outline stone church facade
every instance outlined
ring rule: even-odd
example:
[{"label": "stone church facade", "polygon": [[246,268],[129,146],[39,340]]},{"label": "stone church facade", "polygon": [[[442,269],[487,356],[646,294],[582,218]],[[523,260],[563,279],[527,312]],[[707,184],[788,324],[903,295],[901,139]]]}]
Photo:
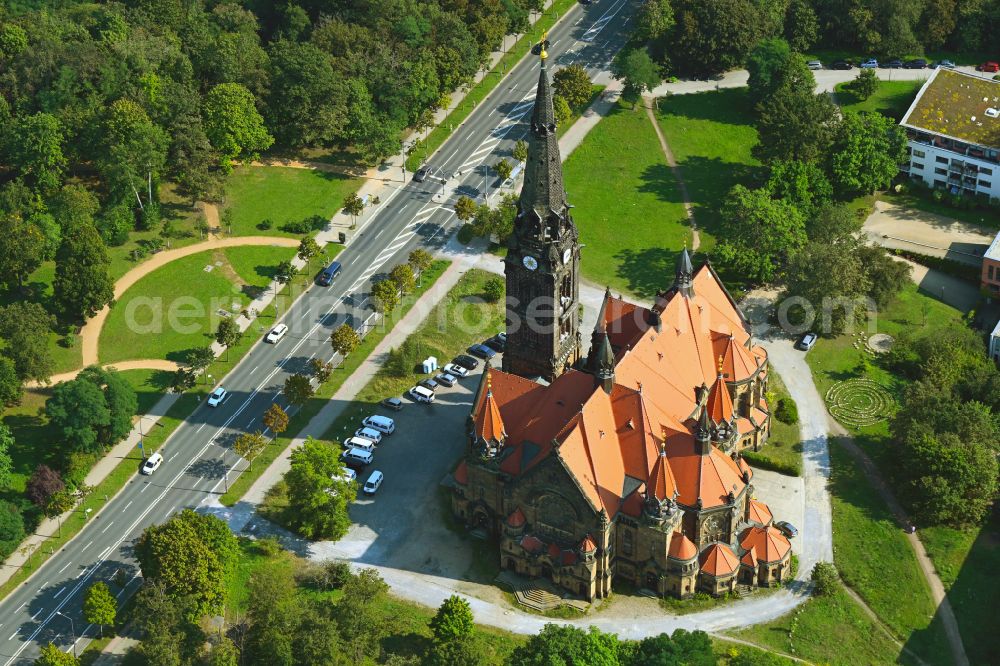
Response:
[{"label": "stone church facade", "polygon": [[608,596],[615,578],[665,596],[688,597],[700,590],[718,596],[742,586],[769,586],[790,578],[791,544],[774,526],[770,509],[753,496],[753,472],[740,455],[744,449],[764,446],[770,431],[766,351],[754,343],[748,323],[709,264],[695,269],[686,249],[681,254],[671,286],[658,294],[652,307],[638,306],[607,292],[586,350],[579,329],[579,239],[564,192],[552,100],[544,50],[519,208],[505,259],[508,339],[501,369],[485,368],[468,422],[469,449],[454,471],[453,511],[466,524],[487,529],[498,539],[500,566],[527,576],[546,578],[587,600]]}]

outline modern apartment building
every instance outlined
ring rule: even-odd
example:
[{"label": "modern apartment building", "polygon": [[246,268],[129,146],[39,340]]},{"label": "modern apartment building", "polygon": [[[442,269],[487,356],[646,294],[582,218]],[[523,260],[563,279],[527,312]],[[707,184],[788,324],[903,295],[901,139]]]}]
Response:
[{"label": "modern apartment building", "polygon": [[980,76],[944,69],[937,69],[923,86],[901,122],[907,134],[909,161],[900,168],[912,178],[921,180],[929,186],[944,189],[953,194],[1000,200],[1000,82]]}]

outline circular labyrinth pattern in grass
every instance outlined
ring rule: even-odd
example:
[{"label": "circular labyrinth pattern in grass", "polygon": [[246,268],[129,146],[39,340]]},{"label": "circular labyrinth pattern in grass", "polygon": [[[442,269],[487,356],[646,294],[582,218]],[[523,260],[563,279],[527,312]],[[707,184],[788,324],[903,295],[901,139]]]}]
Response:
[{"label": "circular labyrinth pattern in grass", "polygon": [[885,387],[869,379],[852,379],[839,382],[830,388],[825,397],[830,412],[841,424],[857,427],[870,426],[885,420],[895,411],[896,404],[894,399]]}]

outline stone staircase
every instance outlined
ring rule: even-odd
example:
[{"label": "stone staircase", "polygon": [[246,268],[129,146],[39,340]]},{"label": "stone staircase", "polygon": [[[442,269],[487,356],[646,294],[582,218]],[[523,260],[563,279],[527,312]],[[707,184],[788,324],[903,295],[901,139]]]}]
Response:
[{"label": "stone staircase", "polygon": [[546,579],[530,579],[508,571],[502,571],[495,580],[512,591],[517,602],[525,607],[541,613],[557,609],[561,606],[568,606],[586,614],[590,607],[588,602],[570,597],[562,590]]},{"label": "stone staircase", "polygon": [[746,584],[737,584],[734,590],[735,595],[742,597],[750,595],[754,592],[754,588],[750,585]]}]

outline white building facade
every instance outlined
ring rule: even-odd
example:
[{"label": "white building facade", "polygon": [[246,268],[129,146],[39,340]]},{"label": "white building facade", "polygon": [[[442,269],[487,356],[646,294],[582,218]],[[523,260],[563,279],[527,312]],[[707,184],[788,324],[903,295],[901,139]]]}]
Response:
[{"label": "white building facade", "polygon": [[908,162],[900,167],[903,172],[931,187],[946,190],[952,194],[1000,201],[1000,82],[977,76],[939,68],[923,86],[901,122],[908,136]]}]

